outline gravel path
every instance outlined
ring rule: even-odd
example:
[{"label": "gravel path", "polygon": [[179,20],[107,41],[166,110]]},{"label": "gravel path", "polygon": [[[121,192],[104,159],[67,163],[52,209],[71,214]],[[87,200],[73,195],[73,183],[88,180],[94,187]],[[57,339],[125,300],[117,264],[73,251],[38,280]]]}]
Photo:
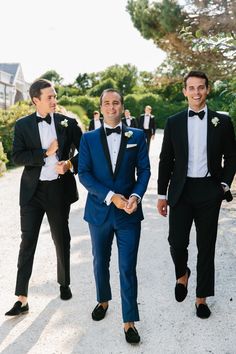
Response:
[{"label": "gravel path", "polygon": [[189,283],[189,294],[184,303],[180,304],[174,300],[174,269],[169,253],[167,238],[168,220],[157,215],[156,208],[156,189],[157,163],[163,131],[158,131],[155,139],[151,144],[152,175],[147,193],[144,199],[145,220],[142,226],[142,236],[139,253],[138,267],[139,287],[139,304],[141,321],[137,324],[142,340],[140,346],[132,347],[125,342],[122,325],[119,290],[116,244],[114,242],[111,266],[111,280],[113,292],[113,300],[110,305],[106,318],[99,323],[92,321],[90,313],[96,303],[92,268],[91,247],[87,224],[83,220],[83,209],[87,192],[79,185],[80,201],[73,205],[70,220],[72,238],[71,269],[73,298],[67,302],[60,301],[59,290],[56,280],[56,264],[55,251],[50,235],[47,220],[44,219],[39,239],[30,286],[29,298],[30,314],[6,320],[4,314],[15,302],[14,291],[16,272],[16,264],[20,239],[18,197],[21,168],[13,169],[0,178],[0,235],[1,239],[0,262],[1,299],[0,304],[0,353],[9,354],[117,354],[135,353],[156,354],[201,354],[205,353],[224,354],[236,354],[236,217],[236,197],[233,203],[223,203],[220,219],[216,258],[216,296],[208,301],[213,315],[207,320],[198,319],[195,314],[194,304],[195,296],[196,258],[195,235],[193,230],[190,247],[190,266],[192,273]]}]

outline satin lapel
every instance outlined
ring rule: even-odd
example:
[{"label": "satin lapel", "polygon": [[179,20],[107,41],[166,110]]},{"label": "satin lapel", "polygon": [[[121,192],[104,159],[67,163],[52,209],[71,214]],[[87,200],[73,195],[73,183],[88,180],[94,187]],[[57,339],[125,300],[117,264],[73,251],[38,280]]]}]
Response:
[{"label": "satin lapel", "polygon": [[[213,142],[213,129],[215,128],[211,121],[214,115],[214,112],[208,109],[207,112],[207,121],[208,119],[207,126],[207,158],[209,163],[210,150],[211,147]],[[208,165],[208,170],[209,168],[209,164]]]},{"label": "satin lapel", "polygon": [[38,147],[42,147],[41,142],[38,126],[38,124],[36,119],[37,117],[35,112],[32,116],[31,121],[30,119],[31,125],[31,131],[35,145],[38,149]]},{"label": "satin lapel", "polygon": [[182,135],[183,146],[186,160],[188,164],[188,156],[189,152],[188,141],[188,110],[186,110],[185,112],[184,110],[182,117],[181,116],[182,121],[180,125],[182,127],[181,131]]},{"label": "satin lapel", "polygon": [[100,133],[101,141],[105,155],[107,162],[108,163],[111,174],[113,176],[112,164],[111,162],[109,150],[106,136],[105,131],[102,125],[99,129],[100,129]]},{"label": "satin lapel", "polygon": [[123,134],[128,131],[128,127],[126,127],[123,123],[122,125],[121,142],[119,152],[118,154],[116,166],[114,174],[114,178],[115,178],[119,170],[123,157],[123,156],[125,152],[128,138]]},{"label": "satin lapel", "polygon": [[[54,112],[53,118],[54,116],[54,121],[57,137],[59,149],[58,150],[57,155],[60,161],[61,159],[63,150],[65,139],[65,135],[67,127],[64,127],[60,124],[63,119],[61,119],[61,116],[60,116],[55,113]],[[64,118],[63,116],[62,118]]]}]

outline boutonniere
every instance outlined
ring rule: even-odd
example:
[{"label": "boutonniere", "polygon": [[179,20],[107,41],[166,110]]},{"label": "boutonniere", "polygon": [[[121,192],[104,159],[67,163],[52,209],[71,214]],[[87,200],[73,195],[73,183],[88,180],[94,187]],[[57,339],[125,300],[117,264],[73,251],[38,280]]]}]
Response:
[{"label": "boutonniere", "polygon": [[127,131],[127,133],[126,131],[124,135],[128,138],[132,137],[133,133],[132,131]]},{"label": "boutonniere", "polygon": [[211,121],[214,126],[216,127],[219,123],[219,118],[218,117],[214,117]]},{"label": "boutonniere", "polygon": [[65,119],[64,120],[60,122],[60,124],[61,126],[66,128],[67,126],[68,128],[68,121],[69,120]]}]

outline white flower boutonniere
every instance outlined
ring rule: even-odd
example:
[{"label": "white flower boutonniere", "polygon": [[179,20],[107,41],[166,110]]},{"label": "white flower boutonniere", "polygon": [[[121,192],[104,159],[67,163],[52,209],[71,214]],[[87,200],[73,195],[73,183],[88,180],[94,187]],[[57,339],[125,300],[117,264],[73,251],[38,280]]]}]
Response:
[{"label": "white flower boutonniere", "polygon": [[219,118],[218,117],[214,117],[211,121],[214,126],[216,127],[219,123]]},{"label": "white flower boutonniere", "polygon": [[68,121],[69,120],[65,119],[64,120],[60,122],[61,126],[66,127],[64,128],[68,127]]},{"label": "white flower boutonniere", "polygon": [[132,131],[128,131],[127,133],[126,131],[124,135],[128,138],[132,137],[133,133]]}]

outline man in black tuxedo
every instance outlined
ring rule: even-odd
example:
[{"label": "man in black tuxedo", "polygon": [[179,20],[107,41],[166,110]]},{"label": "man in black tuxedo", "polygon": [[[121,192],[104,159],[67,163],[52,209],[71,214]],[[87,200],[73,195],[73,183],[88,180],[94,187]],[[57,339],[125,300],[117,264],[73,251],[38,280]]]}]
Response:
[{"label": "man in black tuxedo", "polygon": [[137,122],[135,117],[131,116],[130,111],[127,109],[125,109],[124,114],[126,116],[122,118],[122,123],[126,125],[128,127],[138,128],[137,127]]},{"label": "man in black tuxedo", "polygon": [[152,107],[149,105],[148,104],[145,108],[145,113],[141,115],[139,119],[138,128],[143,130],[145,134],[148,150],[149,152],[150,147],[150,143],[151,139],[154,139],[155,135],[156,128],[155,121],[155,116],[151,114],[152,110]]},{"label": "man in black tuxedo", "polygon": [[[191,272],[187,265],[188,259],[188,249],[190,230],[194,220],[196,228],[198,254],[197,261],[196,315],[201,318],[208,318],[211,312],[206,303],[206,298],[214,295],[214,266],[215,246],[217,233],[218,219],[221,203],[224,198],[230,201],[232,197],[229,189],[236,170],[236,151],[235,138],[233,126],[229,117],[210,110],[206,105],[206,99],[209,92],[208,79],[204,72],[192,71],[185,77],[183,92],[189,103],[188,109],[168,118],[164,133],[163,143],[160,156],[158,182],[158,200],[157,207],[160,215],[167,216],[167,204],[169,204],[169,240],[171,254],[175,267],[176,278],[175,295],[177,301],[181,302],[186,298],[188,281]],[[166,196],[168,188],[168,198]]]},{"label": "man in black tuxedo", "polygon": [[88,129],[89,131],[94,130],[98,128],[100,128],[103,123],[103,119],[99,117],[101,116],[100,115],[99,111],[94,111],[93,114],[93,119],[91,119],[89,125],[89,129]]},{"label": "man in black tuxedo", "polygon": [[67,300],[73,297],[70,288],[70,235],[68,224],[70,204],[78,200],[76,184],[72,170],[77,172],[78,156],[70,156],[71,147],[75,146],[78,151],[82,133],[75,120],[60,114],[55,113],[56,107],[56,93],[52,83],[47,80],[39,79],[32,84],[29,91],[32,101],[36,108],[36,112],[30,115],[17,120],[15,127],[13,147],[13,157],[15,164],[24,166],[20,189],[20,204],[22,240],[20,246],[15,294],[18,300],[10,311],[5,314],[11,316],[18,315],[29,310],[27,297],[29,280],[32,272],[33,261],[42,220],[45,213],[48,219],[53,240],[56,248],[57,260],[57,279],[60,286],[60,299]]}]

